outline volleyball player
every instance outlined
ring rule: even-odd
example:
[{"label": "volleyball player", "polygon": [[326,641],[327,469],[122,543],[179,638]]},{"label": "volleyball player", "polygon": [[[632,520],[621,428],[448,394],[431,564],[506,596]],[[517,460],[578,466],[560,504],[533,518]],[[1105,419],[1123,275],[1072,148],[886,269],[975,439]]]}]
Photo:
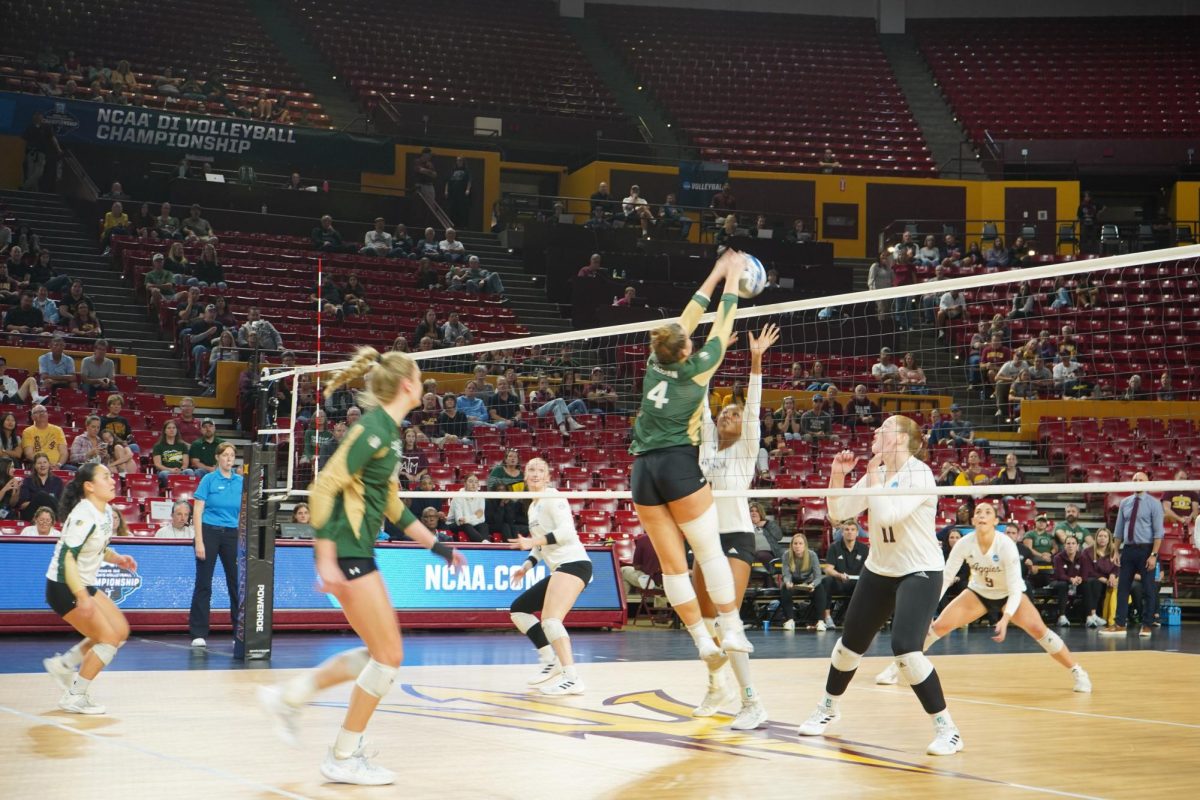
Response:
[{"label": "volleyball player", "polygon": [[[541,668],[528,682],[547,695],[582,694],[586,687],[577,674],[568,636],[563,621],[592,577],[592,563],[577,535],[570,506],[566,499],[553,497],[532,500],[528,510],[530,537],[520,536],[509,547],[530,551],[529,557],[510,577],[510,585],[519,582],[530,568],[543,561],[551,572],[515,599],[510,608],[510,615],[515,626],[530,639],[538,651]],[[542,458],[533,458],[528,463],[524,472],[526,489],[533,492],[556,491],[549,487],[549,467]],[[541,621],[533,614],[541,611]]]},{"label": "volleyball player", "polygon": [[[876,430],[872,443],[872,456],[855,488],[875,490],[869,495],[828,497],[829,515],[835,519],[855,518],[864,510],[868,511],[869,553],[843,623],[843,632],[832,653],[824,698],[798,732],[803,736],[822,735],[829,724],[839,720],[839,702],[865,653],[883,624],[892,616],[892,649],[900,675],[909,683],[934,724],[936,737],[926,750],[929,755],[950,755],[963,749],[963,741],[948,712],[938,674],[921,649],[940,597],[945,560],[934,530],[936,503],[934,475],[920,456],[924,444],[917,424],[905,416],[891,416]],[[847,449],[833,457],[829,488],[843,488],[846,475],[856,466],[859,457]],[[929,489],[929,494],[893,495],[887,489]]]},{"label": "volleyball player", "polygon": [[[1008,536],[996,533],[997,515],[991,503],[981,502],[976,505],[973,517],[974,532],[965,535],[951,549],[944,572],[942,594],[950,587],[964,560],[970,568],[970,580],[967,587],[944,609],[931,626],[924,643],[926,650],[941,637],[994,611],[1002,612],[995,629],[994,641],[1003,643],[1010,621],[1026,632],[1053,658],[1069,670],[1074,677],[1074,692],[1090,693],[1092,688],[1089,676],[1074,659],[1069,649],[1058,635],[1047,628],[1033,604],[1025,594],[1026,586],[1022,577],[1022,564],[1015,544]],[[876,678],[876,683],[892,685],[898,682],[899,672],[894,663]]]},{"label": "volleyball player", "polygon": [[[713,489],[748,491],[754,479],[760,440],[760,419],[763,353],[780,338],[778,327],[768,323],[757,338],[749,333],[751,368],[745,406],[733,402],[722,408],[715,423],[705,404],[700,452],[701,468]],[[736,730],[752,730],[766,722],[767,713],[751,680],[748,653],[731,651],[727,665],[709,664],[708,689],[702,702],[692,713],[699,717],[711,716],[732,699],[727,673],[731,669],[740,688],[741,708],[730,728]],[[715,498],[719,525],[721,551],[727,555],[734,582],[736,606],[741,608],[756,551],[753,527],[745,497]],[[695,572],[695,586],[705,627],[714,634],[717,611],[706,590],[703,569]]]},{"label": "volleyball player", "polygon": [[[720,545],[718,515],[710,488],[700,469],[698,454],[708,383],[723,359],[731,334],[738,298],[737,287],[747,261],[740,254],[727,249],[678,319],[653,330],[640,411],[633,428],[631,489],[636,512],[655,549],[663,569],[663,590],[696,644],[701,658],[712,668],[726,658],[705,625],[687,567],[684,539],[692,546],[697,570],[704,571],[709,595],[718,609],[717,624],[725,651],[753,652],[739,617],[732,572]],[[713,291],[723,280],[724,286],[715,320],[704,345],[694,352],[690,336],[708,306]]]},{"label": "volleyball player", "polygon": [[107,467],[97,463],[89,463],[80,468],[64,490],[60,505],[60,517],[66,517],[46,575],[46,600],[50,607],[85,638],[65,653],[44,660],[43,665],[65,691],[58,703],[60,709],[73,713],[92,715],[105,714],[105,708],[91,700],[87,690],[98,673],[111,662],[128,637],[130,629],[125,617],[106,594],[97,591],[96,578],[101,563],[106,562],[134,572],[138,566],[132,556],[119,554],[108,546],[117,526],[115,515],[109,504],[116,495],[115,480]]},{"label": "volleyball player", "polygon": [[299,710],[319,691],[350,680],[356,681],[342,725],[319,770],[331,782],[377,785],[394,783],[395,774],[371,763],[364,751],[364,730],[379,701],[389,692],[403,658],[401,635],[392,604],[374,558],[374,544],[385,516],[413,540],[424,545],[455,569],[465,563],[461,555],[435,537],[398,498],[398,472],[402,443],[399,426],[408,413],[421,404],[422,387],[420,369],[407,354],[395,351],[380,355],[373,347],[361,347],[348,367],[333,375],[325,387],[326,398],[340,387],[365,377],[366,389],[358,394],[358,405],[372,408],[349,430],[310,488],[310,506],[317,573],[325,591],[337,599],[352,629],[363,639],[365,646],[338,654],[316,667],[282,684],[258,689],[260,704],[277,719],[279,734],[291,744],[295,741]]}]

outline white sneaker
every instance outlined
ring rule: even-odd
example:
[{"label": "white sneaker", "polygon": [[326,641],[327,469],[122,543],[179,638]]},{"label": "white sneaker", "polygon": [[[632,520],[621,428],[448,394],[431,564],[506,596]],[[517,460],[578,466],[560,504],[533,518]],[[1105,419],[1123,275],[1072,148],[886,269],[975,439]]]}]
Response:
[{"label": "white sneaker", "polygon": [[578,676],[570,677],[564,673],[559,680],[553,683],[543,684],[537,688],[542,694],[554,696],[569,695],[580,695],[584,693],[586,688],[584,683]]},{"label": "white sneaker", "polygon": [[720,629],[721,643],[722,649],[726,651],[753,653],[754,648],[745,635],[745,629],[740,626],[730,630]]},{"label": "white sneaker", "polygon": [[698,645],[698,653],[700,658],[709,668],[709,672],[714,672],[723,666],[728,661],[728,657],[711,637],[705,637]]},{"label": "white sneaker", "polygon": [[1107,623],[1103,619],[1094,614],[1089,615],[1085,623],[1086,627],[1091,628],[1097,628],[1102,627]]},{"label": "white sneaker", "polygon": [[532,686],[541,684],[561,674],[562,670],[560,663],[556,657],[554,660],[542,664],[537,672],[527,680],[527,685]]},{"label": "white sneaker", "polygon": [[899,670],[894,660],[882,671],[875,676],[875,683],[878,685],[897,685],[899,681]]},{"label": "white sneaker", "polygon": [[692,712],[693,717],[710,717],[719,712],[721,707],[732,702],[736,698],[737,694],[729,675],[730,669],[726,666],[709,674],[707,691],[701,702]]},{"label": "white sneaker", "polygon": [[1060,615],[1057,621],[1057,627],[1070,627],[1070,623],[1065,615]]},{"label": "white sneaker", "polygon": [[942,756],[951,755],[962,750],[964,746],[961,735],[956,727],[948,726],[943,726],[938,728],[935,740],[928,746],[926,751],[928,755]]},{"label": "white sneaker", "polygon": [[44,404],[50,400],[50,396],[42,395],[36,392],[31,394],[32,398],[33,404]]},{"label": "white sneaker", "polygon": [[782,628],[785,631],[794,631],[796,626],[796,622],[792,619],[788,619],[783,623]]},{"label": "white sneaker", "polygon": [[284,743],[292,747],[299,747],[299,729],[298,725],[300,709],[291,705],[284,700],[281,688],[275,685],[259,686],[256,693],[258,702],[262,708],[272,719],[274,723],[273,728],[275,732]]},{"label": "white sneaker", "polygon": [[68,690],[73,682],[75,671],[66,665],[62,660],[61,654],[55,654],[54,656],[44,659],[42,663],[45,669],[58,684],[63,691]]},{"label": "white sneaker", "polygon": [[761,702],[753,701],[744,704],[730,727],[733,730],[753,730],[759,728],[767,722],[767,713]]},{"label": "white sneaker", "polygon": [[195,637],[191,642],[191,646],[197,648],[203,648],[207,646],[206,638],[200,637]]},{"label": "white sneaker", "polygon": [[818,706],[809,717],[798,729],[799,736],[819,736],[823,735],[827,726],[839,720],[841,715],[835,711],[832,713],[828,712],[824,707]]},{"label": "white sneaker", "polygon": [[1079,693],[1092,693],[1092,686],[1089,675],[1084,670],[1080,669],[1077,671],[1073,672],[1074,678],[1074,684],[1073,691]]},{"label": "white sneaker", "polygon": [[824,632],[827,630],[825,622],[821,620],[816,623],[815,628],[817,632]]},{"label": "white sneaker", "polygon": [[579,423],[569,416],[566,421],[566,424],[571,431],[579,430],[584,429],[585,426]]},{"label": "white sneaker", "polygon": [[395,782],[395,774],[389,770],[371,764],[369,758],[364,751],[362,746],[347,759],[338,759],[331,748],[320,766],[320,772],[330,782],[363,785],[387,785]]},{"label": "white sneaker", "polygon": [[106,711],[104,706],[94,703],[87,693],[79,694],[73,694],[69,690],[59,699],[58,706],[61,710],[73,713],[87,715],[103,715]]}]

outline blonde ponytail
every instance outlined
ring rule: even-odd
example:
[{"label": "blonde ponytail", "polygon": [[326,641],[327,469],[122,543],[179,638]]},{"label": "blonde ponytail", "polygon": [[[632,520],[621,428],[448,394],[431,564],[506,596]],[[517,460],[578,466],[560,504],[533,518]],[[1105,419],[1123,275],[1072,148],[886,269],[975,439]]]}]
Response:
[{"label": "blonde ponytail", "polygon": [[372,346],[359,347],[349,366],[333,374],[326,384],[323,394],[327,399],[340,387],[353,384],[362,379],[366,387],[357,394],[356,405],[365,409],[389,402],[396,394],[402,381],[413,377],[417,371],[416,363],[404,352],[390,351],[382,355]]},{"label": "blonde ponytail", "polygon": [[672,322],[651,330],[651,349],[657,360],[662,365],[673,364],[682,360],[684,348],[687,336],[680,324]]}]

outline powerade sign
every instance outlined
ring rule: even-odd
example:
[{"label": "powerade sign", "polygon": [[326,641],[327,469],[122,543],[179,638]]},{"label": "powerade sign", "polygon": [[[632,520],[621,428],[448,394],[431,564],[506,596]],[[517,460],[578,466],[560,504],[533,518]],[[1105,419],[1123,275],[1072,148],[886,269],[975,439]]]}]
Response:
[{"label": "powerade sign", "polygon": [[[527,556],[524,552],[488,548],[466,550],[467,566],[452,573],[442,560],[421,548],[378,548],[375,556],[396,610],[506,610],[514,598],[549,573],[543,564],[530,570],[521,581],[513,581],[513,574]],[[98,586],[123,610],[189,610],[196,571],[192,545],[148,542],[124,546],[118,540],[115,545],[138,560],[137,573],[106,564],[98,575]],[[0,585],[0,611],[45,611],[45,572],[54,548],[54,540],[7,542],[0,544],[0,563],[4,563],[6,578]],[[274,608],[285,610],[318,610],[338,607],[335,599],[317,590],[312,550],[307,546],[280,546],[275,549]],[[595,574],[574,607],[589,610],[619,609],[624,601],[610,551],[589,551]],[[265,587],[251,587],[250,607],[247,611],[247,627],[256,630],[265,625]],[[212,608],[229,609],[225,581],[218,576],[213,582]]]},{"label": "powerade sign", "polygon": [[356,165],[368,171],[391,172],[394,168],[394,149],[384,139],[233,118],[221,118],[28,94],[0,92],[0,133],[19,136],[30,123],[34,113],[41,113],[63,143],[80,142],[147,148],[183,155],[231,156],[296,163],[322,163],[329,159],[331,145],[351,145]]},{"label": "powerade sign", "polygon": [[680,163],[679,169],[680,185],[678,200],[680,205],[706,207],[710,204],[712,196],[721,190],[728,179],[728,164],[723,162],[687,161]]}]

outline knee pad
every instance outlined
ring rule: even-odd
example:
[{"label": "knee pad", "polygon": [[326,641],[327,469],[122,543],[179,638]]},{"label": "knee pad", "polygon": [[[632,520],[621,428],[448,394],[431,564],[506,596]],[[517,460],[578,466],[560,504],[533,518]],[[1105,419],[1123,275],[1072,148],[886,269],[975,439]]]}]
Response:
[{"label": "knee pad", "polygon": [[547,618],[542,620],[542,627],[548,641],[552,643],[559,639],[566,638],[568,634],[561,620],[554,618]]},{"label": "knee pad", "polygon": [[934,670],[933,665],[922,652],[911,652],[896,655],[895,660],[898,670],[903,679],[911,686],[916,686],[924,682]]},{"label": "knee pad", "polygon": [[851,672],[856,670],[861,662],[862,654],[856,653],[843,645],[842,638],[839,638],[831,654],[831,666],[840,671],[845,672]]},{"label": "knee pad", "polygon": [[112,662],[117,652],[117,646],[105,643],[98,643],[93,645],[92,652],[100,660],[102,664],[106,666]]},{"label": "knee pad", "polygon": [[398,672],[398,668],[385,665],[370,658],[365,668],[360,672],[355,684],[366,693],[376,698],[382,698],[389,692]]},{"label": "knee pad", "polygon": [[712,601],[719,606],[733,603],[735,598],[735,589],[733,575],[726,556],[721,552],[718,546],[716,555],[703,560],[697,559],[697,567],[702,570],[705,581],[706,589]]},{"label": "knee pad", "polygon": [[718,512],[714,503],[698,517],[690,521],[679,525],[692,549],[695,556],[696,563],[701,563],[715,556],[720,556],[724,558],[720,543]]},{"label": "knee pad", "polygon": [[668,600],[674,608],[696,600],[695,590],[687,573],[675,575],[663,574],[663,590]]},{"label": "knee pad", "polygon": [[534,615],[522,612],[511,612],[510,617],[517,629],[522,633],[526,633],[539,622],[538,618]]},{"label": "knee pad", "polygon": [[1062,650],[1064,646],[1064,642],[1058,634],[1051,630],[1047,630],[1046,634],[1035,641],[1050,655],[1056,654]]}]

